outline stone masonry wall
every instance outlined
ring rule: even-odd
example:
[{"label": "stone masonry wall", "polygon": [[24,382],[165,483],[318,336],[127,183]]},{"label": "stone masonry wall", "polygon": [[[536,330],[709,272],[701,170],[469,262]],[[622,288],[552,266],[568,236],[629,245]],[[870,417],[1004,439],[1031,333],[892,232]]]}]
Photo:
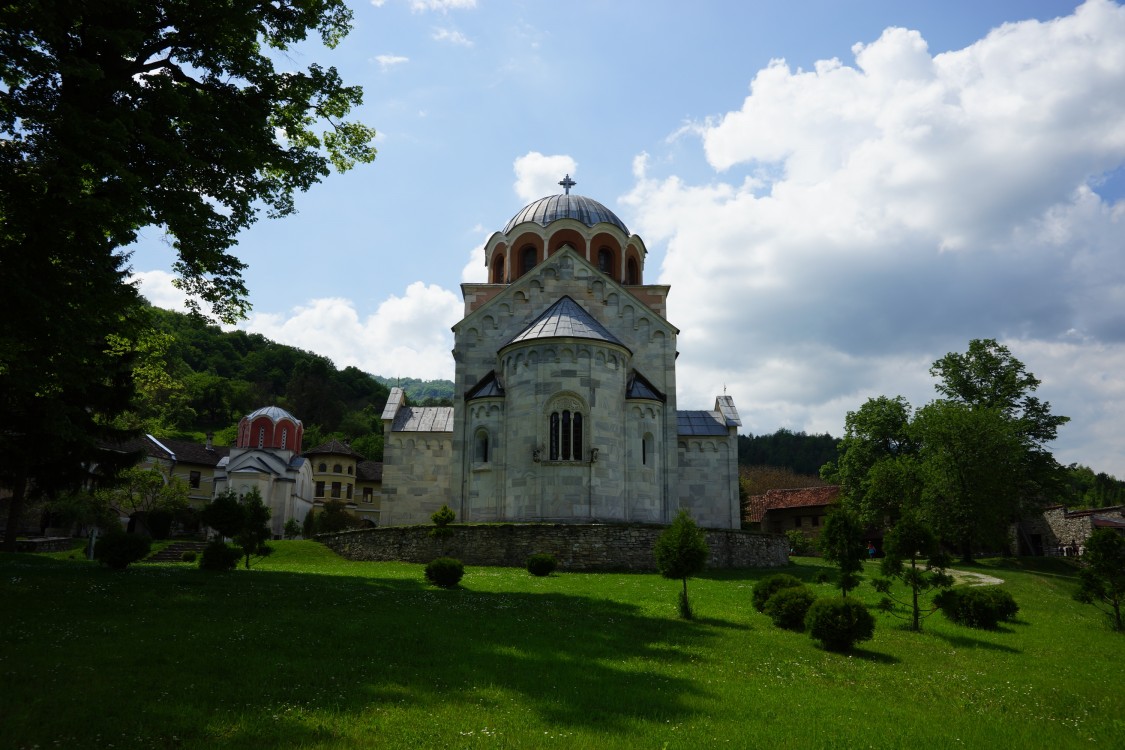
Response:
[{"label": "stone masonry wall", "polygon": [[[347,559],[361,561],[400,561],[424,563],[443,555],[457,558],[468,565],[523,567],[531,553],[554,554],[561,570],[578,571],[620,570],[637,571],[655,571],[653,549],[657,539],[666,527],[642,525],[489,524],[450,526],[451,534],[441,539],[430,537],[433,526],[386,527],[320,535],[316,539]],[[711,550],[710,568],[728,569],[781,567],[787,564],[788,542],[783,536],[741,530],[703,529]]]}]

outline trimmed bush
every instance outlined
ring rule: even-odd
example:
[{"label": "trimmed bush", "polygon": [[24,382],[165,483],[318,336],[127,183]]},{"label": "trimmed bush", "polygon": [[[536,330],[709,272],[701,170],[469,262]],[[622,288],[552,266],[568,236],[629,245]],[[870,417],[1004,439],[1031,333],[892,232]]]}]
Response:
[{"label": "trimmed bush", "polygon": [[775,626],[786,629],[802,632],[805,628],[805,618],[810,607],[816,599],[815,595],[804,585],[781,589],[768,599],[764,606],[764,613],[771,618]]},{"label": "trimmed bush", "polygon": [[151,540],[148,536],[140,534],[130,534],[123,531],[113,530],[98,539],[95,548],[94,557],[100,563],[112,569],[123,570],[130,564],[144,558],[149,554],[151,547]]},{"label": "trimmed bush", "polygon": [[191,563],[196,561],[198,556],[196,552],[192,550],[187,550],[182,553],[181,557],[181,561],[187,563]]},{"label": "trimmed bush", "polygon": [[807,612],[805,624],[811,637],[821,642],[826,649],[833,651],[848,651],[857,642],[869,640],[873,637],[875,622],[874,618],[864,605],[854,599],[832,598],[823,598],[814,602]]},{"label": "trimmed bush", "polygon": [[431,584],[444,588],[453,588],[459,584],[464,574],[464,567],[461,561],[453,558],[445,557],[439,557],[430,562],[425,569],[425,577]]},{"label": "trimmed bush", "polygon": [[787,574],[775,574],[764,579],[755,584],[752,593],[752,603],[755,609],[760,612],[764,611],[765,604],[772,596],[782,589],[803,586],[802,582],[794,576]]},{"label": "trimmed bush", "polygon": [[941,592],[934,600],[946,618],[953,622],[969,627],[984,629],[994,629],[1000,621],[1011,621],[1020,609],[1009,592],[993,586],[987,587],[955,588]]},{"label": "trimmed bush", "polygon": [[527,569],[530,574],[541,577],[548,576],[557,569],[557,562],[553,555],[542,553],[530,555],[527,561]]},{"label": "trimmed bush", "polygon": [[209,543],[204,549],[199,561],[199,569],[213,571],[229,571],[235,567],[241,557],[241,552],[218,539]]}]

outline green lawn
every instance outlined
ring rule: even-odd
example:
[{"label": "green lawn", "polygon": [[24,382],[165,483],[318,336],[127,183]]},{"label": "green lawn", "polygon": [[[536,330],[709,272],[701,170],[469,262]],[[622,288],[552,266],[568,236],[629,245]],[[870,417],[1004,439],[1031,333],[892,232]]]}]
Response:
[{"label": "green lawn", "polygon": [[[777,630],[749,605],[750,589],[767,571],[713,572],[690,582],[696,622],[676,619],[677,582],[646,574],[559,574],[542,580],[517,569],[469,568],[459,591],[427,587],[419,564],[345,562],[314,542],[278,542],[275,554],[251,570],[215,575],[182,564],[137,565],[119,574],[64,554],[0,556],[0,748],[331,748],[714,748],[1008,748],[1125,747],[1125,636],[1112,633],[1098,611],[1071,601],[1074,573],[1060,561],[986,562],[975,569],[1001,578],[1022,608],[1017,622],[995,631],[973,631],[931,616],[920,635],[903,630],[898,619],[879,613],[875,638],[851,656],[824,652],[805,635]],[[811,582],[821,569],[819,560],[804,559],[787,570]],[[872,604],[880,597],[865,584],[859,596]],[[826,596],[831,586],[811,584]]]}]

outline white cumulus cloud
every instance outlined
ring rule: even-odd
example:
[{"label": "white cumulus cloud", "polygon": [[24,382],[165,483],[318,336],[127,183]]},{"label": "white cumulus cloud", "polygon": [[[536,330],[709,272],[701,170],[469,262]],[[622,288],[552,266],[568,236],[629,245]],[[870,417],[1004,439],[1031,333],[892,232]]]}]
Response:
[{"label": "white cumulus cloud", "polygon": [[948,351],[964,351],[971,338],[999,338],[1045,382],[1039,394],[1083,425],[1069,441],[1064,426],[1056,451],[1063,462],[1078,461],[1125,476],[1125,449],[1118,387],[1125,337],[1125,203],[1098,194],[1104,177],[1125,164],[1125,9],[1104,0],[1090,0],[1066,18],[1006,24],[964,49],[932,55],[918,31],[888,27],[878,39],[854,45],[852,61],[825,60],[808,70],[793,70],[781,59],[756,73],[740,109],[694,126],[715,178],[703,185],[650,176],[646,158],[637,158],[635,186],[623,201],[635,214],[629,225],[665,253],[661,269],[647,268],[647,279],[670,283],[669,317],[680,329],[680,404],[705,401],[726,388],[741,403],[749,428],[770,431],[779,425],[841,434],[844,414],[870,396],[902,394],[919,406],[934,397],[928,364]]},{"label": "white cumulus cloud", "polygon": [[533,151],[515,159],[514,166],[516,177],[514,188],[516,194],[527,203],[547,195],[561,192],[557,184],[567,173],[573,177],[577,169],[577,163],[572,157],[565,155],[546,155]]}]

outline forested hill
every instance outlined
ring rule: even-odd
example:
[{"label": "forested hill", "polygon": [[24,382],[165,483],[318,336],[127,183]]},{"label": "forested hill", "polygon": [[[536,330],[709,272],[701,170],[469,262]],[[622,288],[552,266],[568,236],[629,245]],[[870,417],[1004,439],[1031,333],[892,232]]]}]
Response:
[{"label": "forested hill", "polygon": [[451,405],[454,393],[454,382],[447,380],[425,380],[403,377],[393,378],[374,375],[374,379],[389,389],[393,387],[401,387],[411,403],[418,405]]},{"label": "forested hill", "polygon": [[151,309],[155,333],[138,343],[142,354],[136,371],[138,390],[135,410],[125,418],[134,426],[160,436],[202,440],[205,432],[214,432],[218,444],[230,444],[234,439],[239,418],[265,405],[278,405],[294,413],[305,425],[304,447],[310,448],[333,437],[351,441],[352,447],[374,461],[382,458],[381,415],[390,390],[371,375],[354,367],[337,368],[328,358],[240,330],[224,331],[197,318],[157,308]]},{"label": "forested hill", "polygon": [[818,476],[820,467],[837,457],[837,439],[828,434],[811,435],[782,428],[771,434],[755,436],[751,435],[740,435],[738,439],[739,464],[743,466],[771,466],[791,469],[795,474]]}]

